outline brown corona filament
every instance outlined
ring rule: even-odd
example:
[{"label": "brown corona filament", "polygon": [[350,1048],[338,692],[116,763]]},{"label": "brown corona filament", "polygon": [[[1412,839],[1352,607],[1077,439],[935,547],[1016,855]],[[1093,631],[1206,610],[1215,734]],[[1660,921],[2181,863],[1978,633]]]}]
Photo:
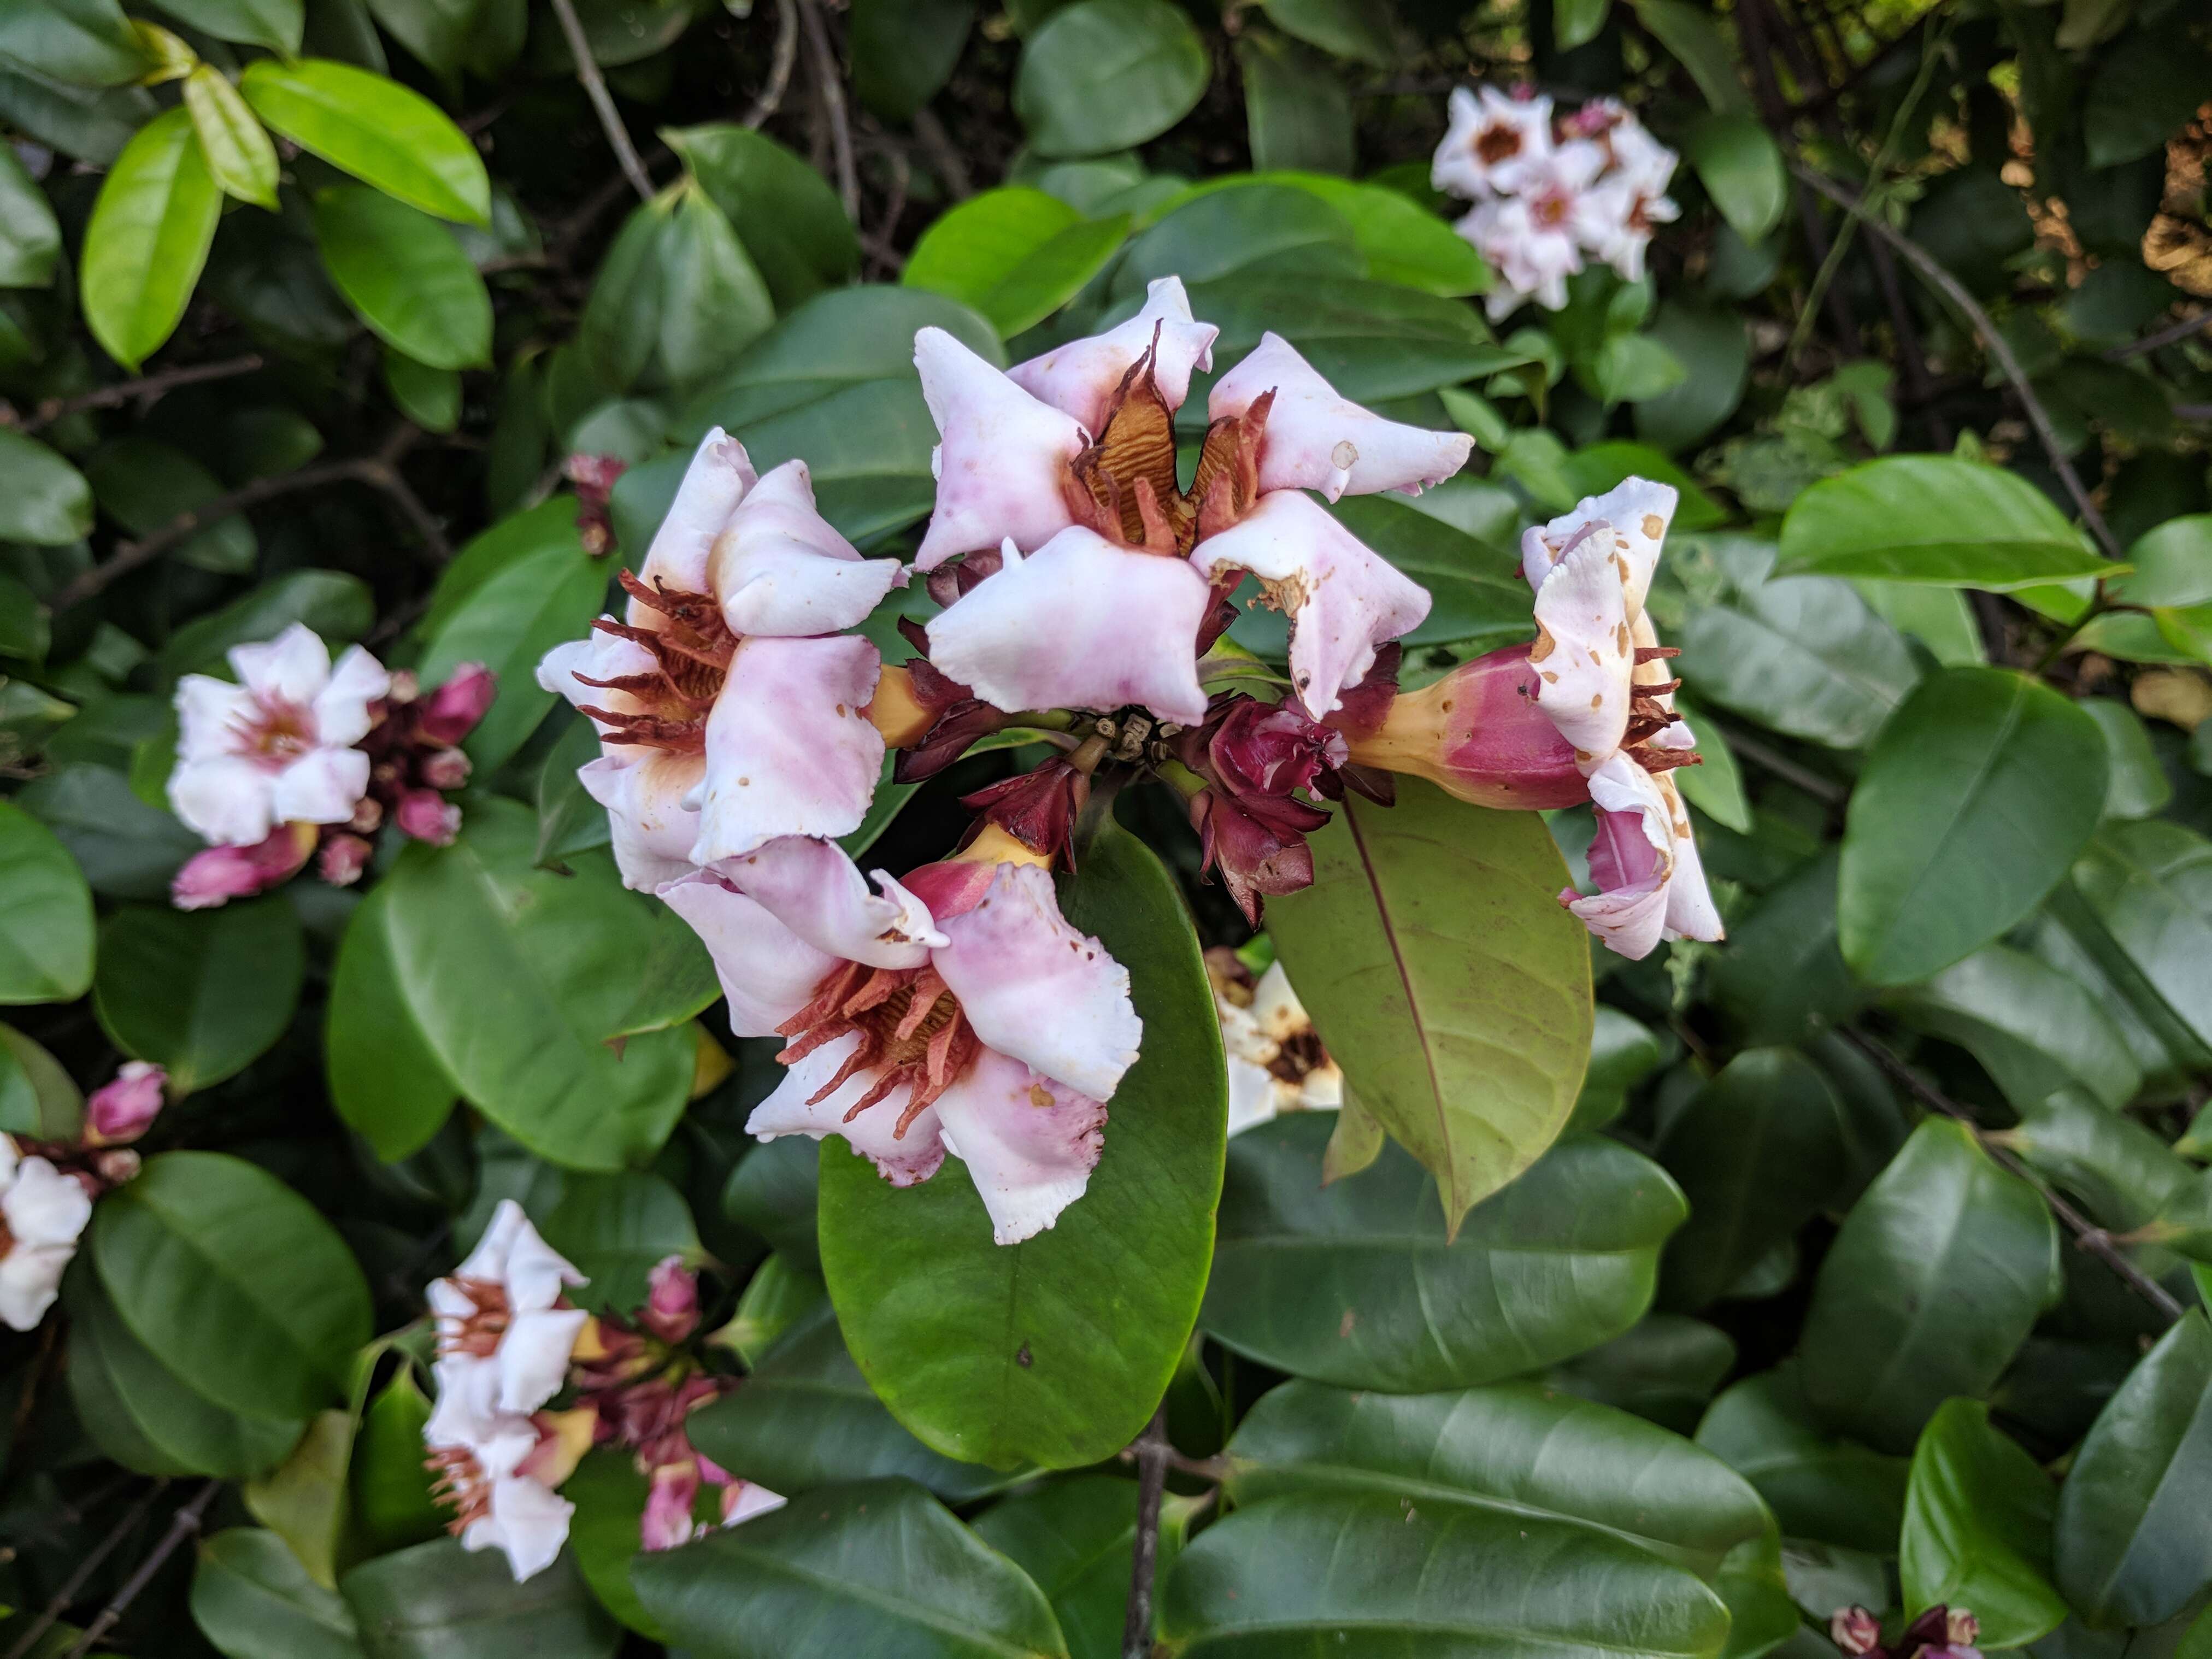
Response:
[{"label": "brown corona filament", "polygon": [[776,1057],[786,1066],[847,1035],[858,1034],[860,1041],[833,1077],[810,1097],[809,1104],[821,1103],[857,1073],[882,1068],[868,1091],[844,1115],[845,1122],[902,1089],[909,1094],[892,1136],[901,1139],[914,1120],[966,1072],[983,1047],[936,968],[884,969],[847,961],[827,975],[807,1005],[776,1029],[791,1042]]}]

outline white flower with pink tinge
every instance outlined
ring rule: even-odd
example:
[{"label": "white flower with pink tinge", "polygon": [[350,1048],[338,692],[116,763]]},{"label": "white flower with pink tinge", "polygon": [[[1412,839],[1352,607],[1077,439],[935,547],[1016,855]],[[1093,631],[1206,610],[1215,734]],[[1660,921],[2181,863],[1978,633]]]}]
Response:
[{"label": "white flower with pink tinge", "polygon": [[323,641],[303,623],[295,623],[270,641],[233,647],[227,654],[237,683],[195,673],[180,678],[174,697],[179,724],[177,763],[167,781],[167,798],[178,817],[211,845],[253,846],[283,823],[338,824],[350,818],[369,785],[369,757],[354,746],[372,727],[371,705],[388,693],[391,678],[377,659],[358,646],[349,648],[333,666]]},{"label": "white flower with pink tinge", "polygon": [[1193,319],[1179,280],[1153,283],[1144,311],[1118,327],[1001,373],[940,329],[919,332],[915,357],[939,432],[937,505],[915,561],[926,571],[960,555],[993,554],[998,568],[928,625],[931,661],[985,702],[1004,710],[1142,705],[1164,720],[1189,724],[1203,718],[1207,699],[1196,678],[1194,642],[1213,601],[1213,585],[1249,571],[1291,622],[1292,676],[1310,709],[1326,714],[1370,669],[1376,647],[1412,629],[1428,614],[1429,595],[1357,540],[1308,495],[1420,489],[1458,471],[1472,441],[1387,421],[1341,397],[1285,340],[1270,333],[1209,395],[1210,431],[1191,486],[1179,483],[1172,424],[1194,370],[1209,365],[1215,330]]},{"label": "white flower with pink tinge", "polygon": [[59,1285],[91,1214],[91,1200],[82,1185],[42,1156],[21,1156],[13,1139],[0,1134],[0,1321],[16,1331],[33,1330],[56,1298]]},{"label": "white flower with pink tinge", "polygon": [[860,825],[880,774],[884,744],[866,715],[882,665],[870,641],[837,634],[860,622],[904,576],[897,559],[865,559],[817,513],[807,466],[796,459],[757,477],[742,446],[716,428],[701,444],[638,575],[622,577],[630,598],[625,621],[601,617],[589,638],[556,647],[538,666],[539,684],[564,695],[595,721],[603,757],[579,769],[583,787],[610,812],[615,854],[627,884],[646,890],[784,834],[842,836]]},{"label": "white flower with pink tinge", "polygon": [[1583,248],[1577,232],[1586,217],[1585,196],[1604,165],[1602,153],[1589,141],[1573,140],[1533,161],[1520,173],[1516,193],[1481,204],[1458,223],[1458,230],[1495,268],[1504,282],[1486,297],[1486,305],[1493,320],[1504,317],[1530,297],[1551,311],[1563,308],[1567,301],[1566,278],[1583,268]]},{"label": "white flower with pink tinge", "polygon": [[441,1361],[460,1362],[480,1411],[528,1413],[544,1403],[561,1388],[572,1352],[589,1316],[586,1310],[563,1305],[566,1286],[584,1282],[582,1273],[546,1244],[515,1200],[503,1200],[476,1248],[451,1276],[433,1282],[426,1297],[436,1322]]},{"label": "white flower with pink tinge", "polygon": [[1674,682],[1644,605],[1679,496],[1673,487],[1634,477],[1523,535],[1523,572],[1535,590],[1536,642],[1528,653],[1537,707],[1574,748],[1576,763],[1588,779],[1598,824],[1589,861],[1599,894],[1585,898],[1566,891],[1561,900],[1618,954],[1640,958],[1663,939],[1719,940],[1725,932],[1703,873],[1691,826],[1670,769],[1694,759],[1694,737],[1674,711]]},{"label": "white flower with pink tinge", "polygon": [[1448,131],[1433,155],[1431,181],[1436,190],[1474,203],[1515,191],[1529,164],[1550,155],[1553,148],[1552,98],[1540,94],[1516,98],[1488,85],[1475,90],[1455,88],[1448,101]]},{"label": "white flower with pink tinge", "polygon": [[440,1397],[423,1431],[428,1465],[437,1474],[434,1492],[456,1515],[448,1526],[469,1552],[496,1548],[506,1556],[514,1581],[520,1583],[553,1564],[566,1541],[575,1506],[555,1492],[589,1444],[590,1425],[576,1419],[589,1413],[520,1413],[488,1411],[450,1360],[441,1360],[434,1368]]},{"label": "white flower with pink tinge", "polygon": [[783,1036],[786,1080],[752,1113],[746,1127],[756,1137],[841,1135],[896,1186],[929,1179],[949,1153],[966,1164],[1000,1244],[1016,1243],[1046,1228],[1085,1190],[1103,1146],[1108,1103],[1136,1055],[1142,1028],[1130,1000],[1128,974],[1098,943],[1063,920],[1048,873],[1034,864],[947,861],[922,867],[898,881],[878,871],[875,893],[841,849],[828,842],[789,838],[663,890],[662,896],[699,932],[714,958],[738,1036]]}]

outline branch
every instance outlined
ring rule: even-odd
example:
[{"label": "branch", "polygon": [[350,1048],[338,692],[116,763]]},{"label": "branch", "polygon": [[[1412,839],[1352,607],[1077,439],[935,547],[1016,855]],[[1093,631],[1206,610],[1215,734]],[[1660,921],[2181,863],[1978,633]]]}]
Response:
[{"label": "branch", "polygon": [[773,49],[769,78],[757,99],[743,120],[744,126],[757,130],[778,111],[787,90],[795,61],[799,40],[799,0],[778,0],[778,29]]},{"label": "branch", "polygon": [[841,82],[840,70],[821,15],[819,0],[799,0],[813,66],[817,89],[830,128],[841,200],[848,218],[859,225],[859,191],[851,129]]},{"label": "branch", "polygon": [[2035,1188],[2060,1222],[2074,1235],[2080,1248],[2096,1256],[2142,1299],[2158,1310],[2169,1322],[2180,1319],[2185,1310],[2180,1304],[2157,1282],[2148,1276],[2114,1244],[2109,1234],[2077,1210],[2006,1147],[1993,1143],[1969,1112],[1923,1080],[1887,1047],[1852,1028],[1838,1027],[1838,1033],[1929,1108],[1966,1125],[1986,1153],[2001,1166]]},{"label": "branch", "polygon": [[1122,1659],[1148,1659],[1152,1644],[1154,1577],[1156,1573],[1160,1516],[1167,1468],[1172,1451],[1168,1441],[1164,1404],[1133,1449],[1139,1474],[1137,1526],[1133,1543],[1132,1579],[1127,1605],[1122,1644]]},{"label": "branch", "polygon": [[1893,228],[1847,188],[1794,159],[1788,163],[1796,177],[1844,210],[1892,248],[1966,317],[2018,395],[2054,471],[2058,474],[2092,536],[2109,558],[2120,559],[2123,551],[2066,455],[2048,413],[2034,392],[2022,366],[1985,311],[1957,279],[1921,246]]},{"label": "branch", "polygon": [[206,1510],[222,1487],[221,1480],[209,1480],[186,1504],[178,1510],[166,1534],[70,1650],[65,1659],[82,1659],[112,1627],[185,1538],[198,1532]]},{"label": "branch", "polygon": [[962,201],[975,194],[975,186],[964,160],[933,111],[926,106],[917,109],[910,125],[952,197]]},{"label": "branch", "polygon": [[2123,362],[2150,353],[2187,338],[2212,325],[2212,307],[2193,316],[2181,319],[2141,339],[2108,349],[2100,355],[2108,361]]},{"label": "branch", "polygon": [[591,51],[589,43],[571,0],[550,0],[574,62],[578,76],[629,184],[641,200],[650,200],[654,192],[652,181],[623,125]]},{"label": "branch", "polygon": [[143,1495],[126,1510],[109,1533],[77,1564],[38,1617],[9,1649],[4,1659],[25,1659],[70,1605],[92,1576],[142,1519],[169,1481],[164,1478],[156,1480]]},{"label": "branch", "polygon": [[92,410],[117,407],[142,398],[149,404],[170,389],[234,377],[259,370],[265,362],[261,355],[254,352],[230,360],[173,368],[65,398],[47,398],[39,403],[27,416],[0,416],[0,424],[12,424],[23,433],[33,432],[71,415]]},{"label": "branch", "polygon": [[1700,717],[1717,727],[1730,750],[1803,792],[1832,810],[1839,808],[1849,799],[1850,787],[1818,773],[1729,723],[1713,720],[1709,714],[1700,711]]}]

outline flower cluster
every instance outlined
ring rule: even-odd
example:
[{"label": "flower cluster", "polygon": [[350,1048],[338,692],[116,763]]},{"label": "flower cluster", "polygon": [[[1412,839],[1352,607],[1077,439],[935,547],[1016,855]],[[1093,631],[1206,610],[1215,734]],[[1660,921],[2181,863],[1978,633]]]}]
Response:
[{"label": "flower cluster", "polygon": [[691,1510],[702,1481],[719,1491],[718,1520],[730,1525],[781,1506],[782,1498],[722,1471],[691,1448],[684,1426],[687,1413],[726,1391],[732,1380],[707,1373],[681,1346],[699,1327],[696,1279],[673,1257],[654,1268],[648,1302],[633,1323],[593,1316],[569,1304],[566,1292],[584,1277],[540,1237],[517,1203],[502,1200],[478,1244],[452,1275],[432,1283],[427,1297],[437,1326],[437,1403],[423,1432],[441,1500],[455,1512],[449,1527],[468,1550],[501,1549],[518,1583],[550,1566],[565,1542],[574,1506],[556,1491],[595,1443],[628,1449],[653,1484],[642,1524],[646,1548],[672,1548],[696,1535]]},{"label": "flower cluster", "polygon": [[495,696],[494,677],[480,665],[464,665],[428,696],[420,694],[411,674],[390,672],[363,647],[351,647],[333,665],[322,639],[296,622],[271,641],[234,647],[228,654],[235,681],[195,674],[182,677],[175,695],[179,746],[167,791],[175,816],[211,845],[184,864],[172,884],[172,902],[179,908],[212,908],[289,880],[314,856],[323,878],[341,886],[358,880],[374,851],[370,836],[388,822],[404,836],[442,846],[458,834],[461,812],[446,797],[469,778],[470,761],[458,746],[482,718]]},{"label": "flower cluster", "polygon": [[47,1141],[0,1133],[0,1322],[20,1332],[34,1328],[52,1304],[98,1196],[137,1173],[139,1158],[129,1146],[148,1129],[162,1108],[167,1076],[163,1067],[132,1060],[86,1100],[82,1127],[73,1141]]},{"label": "flower cluster", "polygon": [[1679,210],[1665,193],[1678,161],[1617,100],[1594,99],[1570,115],[1555,116],[1551,99],[1523,86],[1510,94],[1486,87],[1455,89],[1449,102],[1449,126],[1432,160],[1435,188],[1474,204],[1455,226],[1502,278],[1486,301],[1493,319],[1504,317],[1530,298],[1552,311],[1566,305],[1566,277],[1583,269],[1585,255],[1605,262],[1628,281],[1641,279],[1653,225],[1674,220]]},{"label": "flower cluster", "polygon": [[1855,1659],[1981,1659],[1981,1652],[1975,1645],[1980,1632],[1979,1620],[1968,1610],[1936,1604],[1910,1621],[1894,1643],[1883,1643],[1879,1619],[1863,1607],[1851,1606],[1838,1610],[1830,1620],[1830,1636],[1838,1650]]}]

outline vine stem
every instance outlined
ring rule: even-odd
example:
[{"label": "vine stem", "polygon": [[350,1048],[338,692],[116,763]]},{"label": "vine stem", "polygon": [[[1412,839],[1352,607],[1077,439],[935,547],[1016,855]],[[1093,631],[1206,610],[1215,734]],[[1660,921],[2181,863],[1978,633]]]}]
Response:
[{"label": "vine stem", "polygon": [[64,1613],[99,1567],[139,1522],[169,1482],[164,1478],[157,1480],[136,1502],[130,1505],[108,1534],[79,1561],[37,1618],[8,1650],[4,1659],[24,1659]]},{"label": "vine stem", "polygon": [[616,155],[623,172],[641,200],[650,200],[654,193],[652,181],[627,131],[590,48],[589,42],[571,0],[550,0],[574,62],[577,75]]},{"label": "vine stem", "polygon": [[1168,1440],[1164,1403],[1131,1449],[1139,1468],[1138,1518],[1133,1545],[1132,1577],[1127,1604],[1121,1652],[1124,1659],[1147,1659],[1151,1652],[1159,1526],[1167,1469],[1174,1454]]},{"label": "vine stem", "polygon": [[2128,1258],[2113,1242],[2110,1234],[2081,1212],[2007,1147],[1993,1142],[1970,1112],[1923,1079],[1887,1046],[1854,1028],[1838,1027],[1839,1034],[1929,1108],[1964,1124],[1993,1161],[2033,1188],[2082,1249],[2096,1257],[2170,1322],[2181,1319],[2185,1310],[2181,1304]]},{"label": "vine stem", "polygon": [[171,368],[72,397],[44,399],[22,416],[0,416],[0,424],[14,425],[17,430],[29,434],[74,414],[98,409],[114,408],[141,398],[149,403],[169,390],[187,386],[220,380],[254,372],[263,368],[265,360],[259,353],[249,353],[233,359]]},{"label": "vine stem", "polygon": [[757,130],[778,111],[786,93],[795,61],[799,33],[798,7],[800,0],[778,0],[778,27],[773,47],[769,76],[756,101],[743,118],[743,125]]},{"label": "vine stem", "polygon": [[822,15],[820,0],[799,0],[807,45],[812,58],[817,95],[830,130],[840,198],[848,217],[858,227],[860,221],[860,198],[853,137],[837,59]]},{"label": "vine stem", "polygon": [[198,1533],[205,1513],[223,1485],[220,1479],[211,1479],[185,1504],[176,1511],[167,1532],[70,1650],[66,1659],[82,1659],[113,1626],[185,1538]]},{"label": "vine stem", "polygon": [[2108,558],[2120,559],[2122,550],[2062,447],[2054,426],[2019,361],[1984,309],[1942,265],[1917,244],[1895,230],[1853,191],[1817,170],[1793,159],[1788,163],[1795,177],[1838,205],[1890,246],[1923,279],[1965,316],[2019,397],[2053,470],[2057,473],[2090,533]]}]

